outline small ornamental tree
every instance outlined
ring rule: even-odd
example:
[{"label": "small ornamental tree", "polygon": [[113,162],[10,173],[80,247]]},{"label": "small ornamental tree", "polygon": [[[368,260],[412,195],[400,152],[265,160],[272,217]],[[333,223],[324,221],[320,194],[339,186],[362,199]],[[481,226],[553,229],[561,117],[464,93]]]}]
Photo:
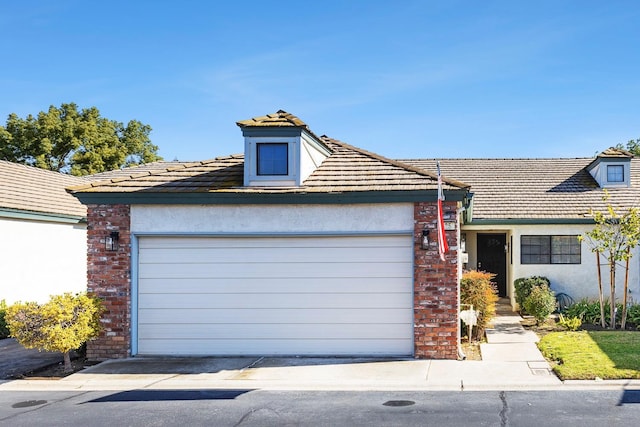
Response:
[{"label": "small ornamental tree", "polygon": [[[601,268],[601,256],[605,259],[609,269],[609,279],[610,325],[611,330],[616,328],[616,272],[619,262],[624,262],[625,275],[622,305],[621,327],[624,329],[626,325],[628,285],[629,261],[632,256],[631,250],[637,246],[640,240],[640,211],[634,206],[621,215],[608,203],[606,212],[592,212],[596,226],[590,231],[579,237],[580,241],[586,241],[596,255],[598,278],[601,326],[605,328],[605,297],[602,283]],[[608,200],[608,194],[605,193],[604,201]]]},{"label": "small ornamental tree", "polygon": [[26,348],[36,348],[40,350],[62,352],[64,359],[64,368],[67,372],[72,370],[70,352],[78,348],[87,341],[97,336],[99,329],[99,318],[102,311],[102,306],[99,300],[84,294],[66,294],[51,296],[49,302],[42,304],[31,302],[23,303],[19,302],[8,307],[6,313],[6,319],[10,335]]}]

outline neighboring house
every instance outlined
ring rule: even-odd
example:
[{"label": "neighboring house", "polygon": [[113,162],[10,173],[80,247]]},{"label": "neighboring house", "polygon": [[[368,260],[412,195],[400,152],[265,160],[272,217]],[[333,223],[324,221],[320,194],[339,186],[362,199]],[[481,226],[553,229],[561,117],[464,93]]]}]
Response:
[{"label": "neighboring house", "polygon": [[[105,330],[98,339],[88,344],[87,356],[96,359],[142,355],[396,355],[455,359],[458,355],[458,280],[461,269],[455,249],[440,260],[436,242],[437,178],[432,173],[314,134],[300,119],[283,111],[238,123],[245,139],[245,153],[201,162],[172,164],[163,169],[128,174],[68,189],[88,207],[88,287],[91,292],[102,298],[107,309],[102,321]],[[455,248],[459,235],[457,211],[467,202],[468,186],[455,180],[443,179],[449,245]]]},{"label": "neighboring house", "polygon": [[47,301],[50,295],[66,292],[80,292],[86,290],[87,249],[86,240],[86,208],[77,199],[66,192],[64,188],[86,182],[80,178],[0,160],[0,232],[3,244],[0,250],[0,300],[5,299],[9,304],[18,301]]},{"label": "neighboring house", "polygon": [[[496,273],[500,296],[509,296],[515,308],[514,283],[516,278],[538,275],[549,277],[553,291],[567,294],[575,300],[598,296],[596,257],[586,242],[580,243],[576,237],[594,228],[591,210],[604,211],[609,203],[621,213],[640,203],[640,160],[626,151],[610,148],[594,158],[517,159],[440,159],[443,175],[456,178],[470,185],[474,201],[465,216],[461,231],[465,256],[463,268],[484,270]],[[640,258],[636,249],[630,264],[629,295],[635,301],[640,301]],[[434,160],[402,160],[413,166],[433,170]],[[621,291],[624,275],[619,274],[617,278]],[[607,286],[608,269],[604,268],[604,279]],[[604,202],[605,188],[610,197]]]}]

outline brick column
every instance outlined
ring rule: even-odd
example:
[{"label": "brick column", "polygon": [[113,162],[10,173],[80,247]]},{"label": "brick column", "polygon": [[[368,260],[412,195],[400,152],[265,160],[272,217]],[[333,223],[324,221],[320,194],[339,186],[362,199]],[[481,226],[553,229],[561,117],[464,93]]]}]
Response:
[{"label": "brick column", "polygon": [[[94,360],[102,360],[128,357],[131,353],[131,315],[130,311],[131,301],[131,272],[130,205],[87,205],[87,214],[88,264],[87,268],[88,292],[100,298],[105,308],[101,321],[102,331],[99,337],[87,343],[87,358]],[[117,251],[106,251],[105,240],[113,231],[119,232],[119,247]]]},{"label": "brick column", "polygon": [[[416,358],[447,359],[458,359],[457,341],[459,324],[458,317],[458,302],[457,251],[451,251],[445,256],[446,260],[442,261],[439,256],[437,242],[437,202],[423,202],[414,204],[414,342]],[[456,218],[456,202],[444,202],[445,219],[449,216],[451,220]],[[424,229],[430,230],[429,238],[430,242],[429,249],[425,250],[421,248],[421,236]],[[457,246],[457,231],[446,231],[449,246]]]}]

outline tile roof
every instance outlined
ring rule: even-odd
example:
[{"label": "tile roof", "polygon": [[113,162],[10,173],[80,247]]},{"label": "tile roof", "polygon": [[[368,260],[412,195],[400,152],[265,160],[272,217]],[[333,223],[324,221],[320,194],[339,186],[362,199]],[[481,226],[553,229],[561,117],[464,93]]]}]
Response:
[{"label": "tile roof", "polygon": [[279,110],[275,113],[236,122],[237,125],[242,128],[245,127],[300,127],[309,130],[308,125],[296,116],[283,110]]},{"label": "tile roof", "polygon": [[32,213],[40,213],[86,217],[86,207],[79,202],[76,198],[66,192],[64,188],[85,183],[85,179],[56,172],[49,171],[38,168],[0,160],[0,208],[24,211]]},{"label": "tile roof", "polygon": [[610,147],[597,155],[598,158],[632,158],[635,156],[631,153],[623,149],[612,147]]},{"label": "tile roof", "polygon": [[[105,174],[98,174],[106,179],[74,186],[68,190],[73,193],[129,193],[133,192],[152,193],[186,192],[283,193],[320,193],[343,192],[392,191],[433,190],[437,189],[437,179],[433,174],[424,170],[373,154],[324,136],[320,140],[333,152],[305,181],[301,187],[244,187],[244,155],[233,155],[200,162],[164,162],[163,167],[137,168],[118,171],[112,176]],[[443,187],[446,190],[460,190],[468,185],[454,180],[445,180]]]},{"label": "tile roof", "polygon": [[[592,162],[594,158],[559,158],[539,159],[439,159],[443,176],[451,176],[470,184],[473,195],[473,220],[542,219],[588,219],[590,210],[604,210],[607,203],[602,200],[604,192],[585,168]],[[610,196],[609,202],[614,206],[624,209],[640,204],[640,159],[634,158],[631,161],[631,186],[627,188],[611,188],[607,190]],[[401,162],[429,170],[434,170],[435,159],[406,159]]]},{"label": "tile roof", "polygon": [[170,168],[193,163],[188,161],[157,161],[144,164],[131,166],[119,169],[99,173],[83,177],[88,181],[100,181],[132,176],[131,175],[164,170]]}]

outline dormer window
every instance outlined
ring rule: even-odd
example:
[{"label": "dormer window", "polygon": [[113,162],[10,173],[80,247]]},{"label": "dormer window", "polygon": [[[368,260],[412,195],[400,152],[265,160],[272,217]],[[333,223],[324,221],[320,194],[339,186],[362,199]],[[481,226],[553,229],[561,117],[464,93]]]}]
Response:
[{"label": "dormer window", "polygon": [[624,165],[607,165],[607,183],[624,183]]},{"label": "dormer window", "polygon": [[288,161],[288,143],[256,143],[257,159],[257,175],[262,176],[285,176],[289,174]]},{"label": "dormer window", "polygon": [[305,179],[314,172],[331,153],[330,149],[316,136],[309,129],[306,124],[296,117],[280,109],[277,113],[237,122],[242,131],[245,141],[244,178],[244,187],[297,187],[302,186]]},{"label": "dormer window", "polygon": [[597,156],[596,159],[587,166],[587,170],[593,177],[601,188],[612,188],[629,187],[631,181],[630,172],[631,161],[633,154],[617,148],[609,148]]}]

